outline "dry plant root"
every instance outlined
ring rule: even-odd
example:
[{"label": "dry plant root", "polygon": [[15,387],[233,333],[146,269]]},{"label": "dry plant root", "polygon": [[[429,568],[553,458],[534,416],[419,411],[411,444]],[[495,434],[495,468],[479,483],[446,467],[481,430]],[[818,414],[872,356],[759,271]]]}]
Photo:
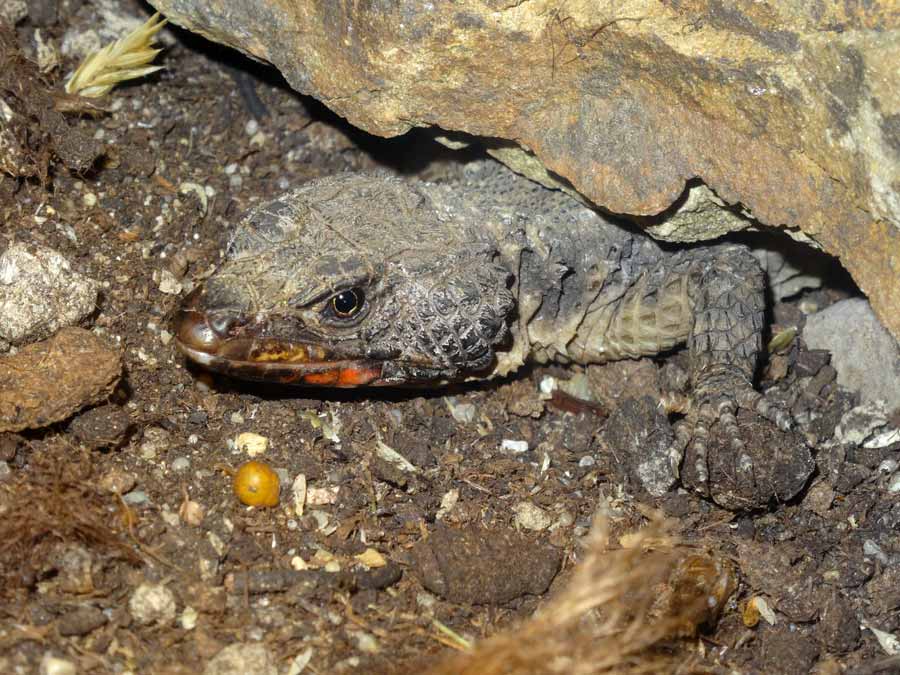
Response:
[{"label": "dry plant root", "polygon": [[476,644],[471,650],[453,653],[429,669],[423,669],[421,660],[404,672],[424,672],[428,675],[597,675],[672,672],[690,672],[694,658],[681,638],[694,636],[702,626],[713,624],[737,586],[736,573],[730,562],[675,544],[661,521],[655,520],[642,530],[621,538],[622,547],[611,546],[606,521],[597,522],[587,544],[587,555],[581,560],[565,588],[525,622]]}]

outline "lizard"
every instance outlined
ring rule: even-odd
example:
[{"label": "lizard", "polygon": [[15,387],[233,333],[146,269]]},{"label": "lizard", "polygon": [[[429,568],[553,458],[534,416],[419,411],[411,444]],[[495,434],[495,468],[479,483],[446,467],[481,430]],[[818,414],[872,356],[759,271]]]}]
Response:
[{"label": "lizard", "polygon": [[346,387],[424,384],[507,375],[527,361],[590,364],[660,354],[686,344],[689,357],[690,403],[668,454],[676,476],[686,452],[690,452],[699,482],[707,481],[707,442],[713,425],[723,425],[735,454],[737,472],[753,470],[735,419],[742,406],[788,430],[789,415],[754,389],[753,380],[762,347],[766,277],[752,253],[740,244],[716,243],[670,251],[648,236],[558,190],[547,189],[487,159],[469,163],[456,181],[426,182],[384,173],[347,173],[316,179],[255,207],[238,223],[220,267],[184,299],[175,318],[176,344],[190,361],[238,378],[313,386]]}]

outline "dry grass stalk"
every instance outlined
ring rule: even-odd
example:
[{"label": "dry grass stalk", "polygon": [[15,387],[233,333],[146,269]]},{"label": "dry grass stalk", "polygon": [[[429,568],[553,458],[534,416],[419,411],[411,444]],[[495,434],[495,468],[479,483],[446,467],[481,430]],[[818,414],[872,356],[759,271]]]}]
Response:
[{"label": "dry grass stalk", "polygon": [[427,675],[608,675],[690,671],[689,659],[673,637],[683,633],[686,617],[702,615],[690,604],[670,604],[661,610],[660,597],[684,556],[684,552],[672,547],[661,523],[655,522],[631,537],[627,548],[609,550],[607,525],[600,521],[595,527],[584,559],[579,564],[564,590],[530,619],[518,626],[476,644],[472,651],[453,654],[426,671]]},{"label": "dry grass stalk", "polygon": [[71,448],[44,449],[46,456],[34,455],[30,472],[19,472],[0,485],[0,600],[7,599],[20,588],[28,570],[39,571],[48,565],[57,544],[79,544],[94,550],[98,554],[138,563],[142,561],[128,537],[126,527],[117,516],[115,497],[98,489],[89,457],[70,457]]},{"label": "dry grass stalk", "polygon": [[160,14],[156,13],[146,22],[126,36],[89,55],[68,80],[64,88],[67,93],[92,98],[102,97],[120,82],[141,77],[160,70],[163,66],[149,66],[161,49],[152,47],[156,35],[166,24],[168,20],[160,20]]}]

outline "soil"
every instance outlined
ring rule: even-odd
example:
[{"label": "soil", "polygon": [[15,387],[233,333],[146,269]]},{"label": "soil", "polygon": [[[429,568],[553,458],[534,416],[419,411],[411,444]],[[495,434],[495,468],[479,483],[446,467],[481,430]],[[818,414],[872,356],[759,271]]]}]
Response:
[{"label": "soil", "polygon": [[[166,70],[112,91],[97,114],[34,113],[55,104],[73,58],[41,75],[32,64],[35,28],[51,43],[100,20],[93,4],[63,3],[51,17],[39,1],[4,40],[0,94],[16,88],[16,104],[27,120],[25,175],[0,174],[0,251],[13,241],[50,245],[103,288],[97,310],[85,325],[122,354],[123,377],[108,400],[63,422],[0,436],[0,671],[33,672],[52,655],[76,665],[78,672],[197,673],[228,644],[261,643],[280,672],[374,672],[432,660],[458,636],[475,641],[523,621],[568,583],[598,509],[620,536],[641,526],[652,508],[662,512],[685,545],[733,563],[738,579],[719,616],[671,647],[696,671],[757,673],[882,672],[900,668],[866,626],[896,634],[900,627],[900,494],[887,488],[900,456],[900,442],[870,449],[851,442],[827,444],[855,397],[837,388],[826,355],[807,351],[799,340],[767,359],[760,384],[789,400],[814,448],[815,473],[780,500],[782,482],[748,511],[723,509],[731,503],[677,488],[657,498],[645,493],[626,454],[641,447],[609,449],[604,429],[620,403],[646,394],[620,386],[636,365],[589,368],[592,382],[616,381],[622,390],[587,402],[567,394],[540,395],[544,379],[570,380],[579,368],[528,369],[506,380],[436,390],[335,392],[254,385],[211,376],[188,367],[173,345],[169,319],[183,296],[219,261],[232,224],[249,205],[307,180],[336,172],[381,169],[437,179],[459,155],[441,149],[424,131],[385,141],[352,129],[316,102],[291,91],[276,73],[178,30],[160,60]],[[232,475],[258,440],[236,441],[246,431],[267,438],[267,448],[257,456],[281,476],[280,504],[273,508],[247,508],[232,493]],[[783,302],[773,309],[773,329],[802,323],[804,307],[825,305],[854,292],[840,284]],[[792,472],[789,448],[774,449],[782,475]],[[308,492],[301,514],[292,496],[302,474]],[[655,379],[663,360],[639,365]],[[121,12],[144,16],[146,9],[123,2]],[[760,600],[773,621],[752,618]]]}]

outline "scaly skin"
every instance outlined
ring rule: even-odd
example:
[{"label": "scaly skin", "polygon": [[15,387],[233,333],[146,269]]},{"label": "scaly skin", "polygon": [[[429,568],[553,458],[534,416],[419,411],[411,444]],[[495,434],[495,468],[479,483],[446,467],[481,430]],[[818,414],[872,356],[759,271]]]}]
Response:
[{"label": "scaly skin", "polygon": [[[650,239],[583,206],[565,194],[542,188],[486,160],[468,165],[461,181],[445,184],[416,183],[385,175],[346,174],[317,180],[253,210],[240,222],[221,269],[184,301],[177,330],[178,344],[193,361],[239,377],[331,386],[384,385],[442,381],[509,373],[527,360],[592,363],[657,354],[683,344],[689,346],[692,404],[671,454],[677,468],[686,446],[691,443],[699,478],[706,480],[706,442],[711,424],[726,424],[736,452],[743,451],[734,419],[738,405],[751,406],[766,416],[777,417],[751,385],[761,346],[764,303],[764,275],[752,255],[739,245],[714,245],[668,253]],[[749,457],[740,456],[742,469],[751,469]],[[336,309],[352,307],[345,317]]]}]

